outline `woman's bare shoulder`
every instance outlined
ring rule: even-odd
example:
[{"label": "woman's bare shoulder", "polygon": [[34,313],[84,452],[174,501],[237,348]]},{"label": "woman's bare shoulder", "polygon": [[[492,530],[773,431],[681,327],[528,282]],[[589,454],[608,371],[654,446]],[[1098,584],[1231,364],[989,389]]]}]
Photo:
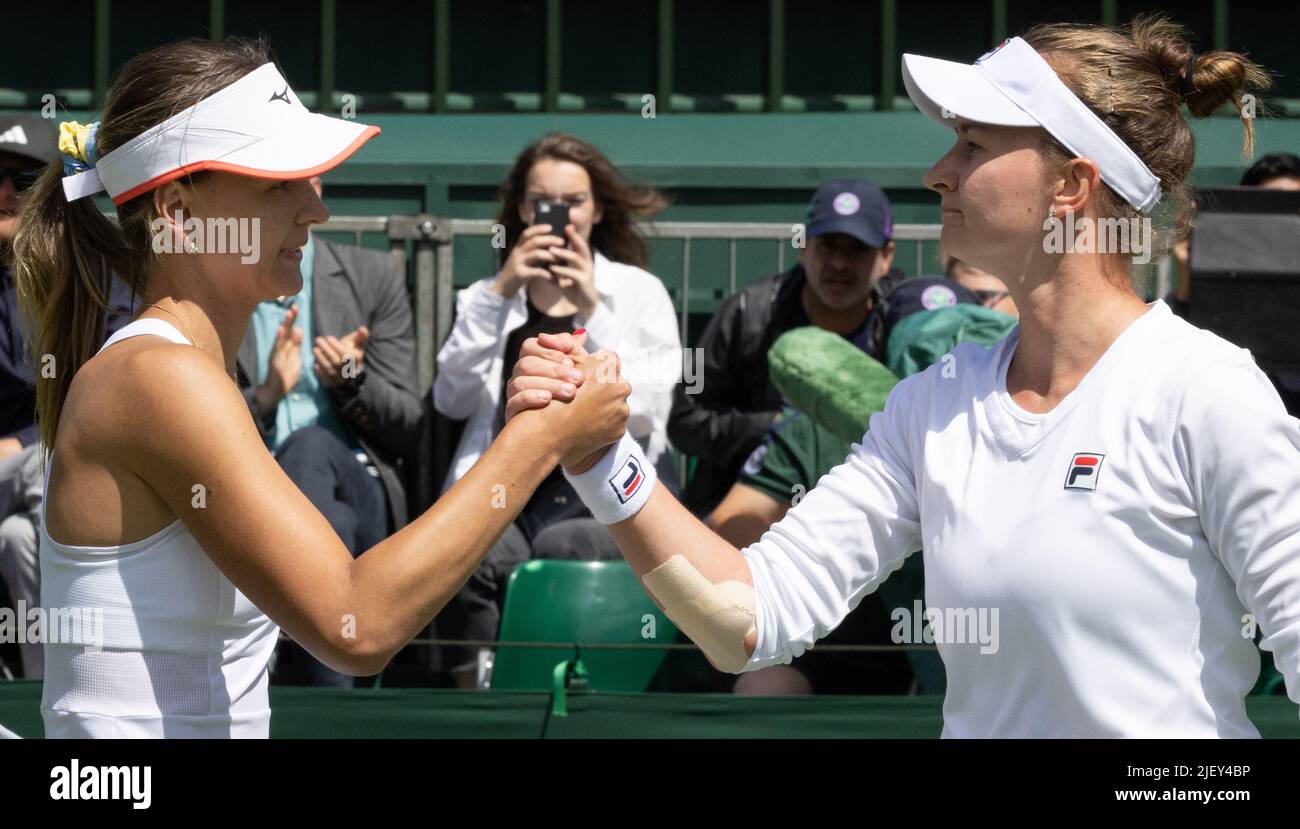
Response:
[{"label": "woman's bare shoulder", "polygon": [[185,432],[184,427],[212,418],[231,417],[247,412],[237,388],[216,362],[194,346],[171,342],[159,337],[143,335],[121,341],[95,355],[81,367],[72,381],[60,420],[60,443],[64,435],[118,456],[162,437]]}]

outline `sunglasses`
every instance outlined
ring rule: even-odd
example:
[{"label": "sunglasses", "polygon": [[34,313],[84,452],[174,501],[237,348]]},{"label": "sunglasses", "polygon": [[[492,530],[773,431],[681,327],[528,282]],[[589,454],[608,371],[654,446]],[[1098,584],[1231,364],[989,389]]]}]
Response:
[{"label": "sunglasses", "polygon": [[20,192],[26,191],[33,185],[42,172],[42,167],[19,169],[0,167],[0,186],[6,181],[12,179],[16,190]]}]

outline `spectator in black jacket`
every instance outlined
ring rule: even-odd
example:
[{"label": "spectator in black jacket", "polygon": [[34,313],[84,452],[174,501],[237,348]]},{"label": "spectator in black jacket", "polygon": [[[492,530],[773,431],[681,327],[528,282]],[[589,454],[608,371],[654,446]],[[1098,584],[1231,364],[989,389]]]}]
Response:
[{"label": "spectator in black jacket", "polygon": [[879,354],[878,327],[868,323],[877,297],[903,276],[891,268],[894,251],[891,210],[887,197],[879,188],[862,180],[831,180],[818,187],[809,209],[798,265],[756,283],[725,300],[705,330],[698,345],[704,357],[699,385],[678,385],[668,426],[670,442],[680,451],[699,459],[692,478],[683,495],[683,502],[699,516],[709,513],[731,488],[746,457],[763,438],[782,405],[781,396],[768,379],[767,353],[774,340],[787,330],[812,324],[840,333],[870,353]]},{"label": "spectator in black jacket", "polygon": [[[41,513],[44,478],[35,415],[36,388],[33,367],[40,371],[43,365],[31,355],[19,315],[11,261],[11,242],[18,229],[23,194],[47,164],[58,159],[56,130],[48,120],[28,115],[0,116],[0,581],[6,587],[15,612],[22,601],[28,609],[40,606],[37,531]],[[133,317],[136,305],[126,284],[112,277],[105,337],[109,336]],[[43,675],[43,645],[36,643],[18,647],[24,677],[39,678]]]}]

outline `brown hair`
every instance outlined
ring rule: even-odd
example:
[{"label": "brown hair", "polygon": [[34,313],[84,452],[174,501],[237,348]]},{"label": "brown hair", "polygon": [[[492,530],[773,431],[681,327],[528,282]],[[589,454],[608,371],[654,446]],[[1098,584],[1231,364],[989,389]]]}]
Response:
[{"label": "brown hair", "polygon": [[505,227],[507,244],[502,254],[503,261],[518,240],[525,226],[519,214],[519,208],[525,196],[528,176],[535,163],[546,158],[575,163],[582,166],[591,178],[594,203],[602,212],[602,220],[593,227],[590,241],[593,248],[611,260],[644,268],[648,263],[648,246],[635,220],[639,216],[650,216],[662,210],[667,204],[666,199],[653,187],[630,184],[624,181],[613,164],[593,145],[571,134],[557,132],[550,133],[527,147],[517,157],[500,190],[501,206],[497,221]]},{"label": "brown hair", "polygon": [[[1195,140],[1179,106],[1185,102],[1191,116],[1205,117],[1231,101],[1240,114],[1244,128],[1243,156],[1249,158],[1254,148],[1253,112],[1248,112],[1243,94],[1265,90],[1271,81],[1263,68],[1236,52],[1214,51],[1195,56],[1183,27],[1162,15],[1139,15],[1128,25],[1119,28],[1074,24],[1042,24],[1033,27],[1022,36],[1051,64],[1068,88],[1099,116],[1142,160],[1161,181],[1162,210],[1169,215],[1178,235],[1186,232],[1191,210],[1185,184],[1195,159]],[[1107,186],[1100,190],[1102,216],[1127,219],[1139,217],[1138,212]],[[1048,134],[1044,146],[1051,159],[1063,164],[1074,156]]]},{"label": "brown hair", "polygon": [[[38,428],[47,453],[54,448],[59,416],[74,375],[104,341],[112,273],[131,289],[133,297],[145,294],[153,254],[149,227],[153,217],[153,191],[146,192],[117,207],[116,223],[87,198],[68,203],[62,190],[62,161],[51,162],[24,197],[19,230],[14,241],[15,285],[30,339],[31,354],[53,359],[54,376],[48,378],[35,366]],[[219,43],[195,38],[171,43],[136,56],[123,66],[109,91],[96,138],[98,158],[270,61],[266,41],[231,38]]]}]

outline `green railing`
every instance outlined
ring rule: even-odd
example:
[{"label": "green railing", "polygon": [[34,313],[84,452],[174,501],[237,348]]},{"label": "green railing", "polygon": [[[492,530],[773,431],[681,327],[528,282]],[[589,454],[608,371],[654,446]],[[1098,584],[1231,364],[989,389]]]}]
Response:
[{"label": "green railing", "polygon": [[[407,270],[416,322],[418,386],[422,395],[432,387],[437,350],[449,335],[452,322],[453,284],[467,282],[464,273],[458,278],[454,254],[456,238],[477,237],[487,244],[495,226],[491,220],[445,219],[430,215],[409,216],[335,216],[315,230],[328,234],[351,234],[355,243],[360,244],[364,234],[384,234],[388,239],[389,251],[400,269]],[[783,270],[795,261],[797,250],[792,243],[795,225],[782,223],[700,222],[656,222],[645,227],[651,240],[681,245],[680,290],[674,284],[673,292],[683,343],[689,345],[688,324],[692,311],[692,244],[705,240],[726,242],[727,268],[725,282],[718,273],[709,275],[718,288],[729,295],[745,285],[738,271],[737,244],[745,240],[772,242],[772,267],[761,274]],[[937,242],[940,225],[900,224],[894,227],[894,241],[901,246],[895,259],[910,275],[935,270],[926,267],[927,243]],[[407,242],[413,244],[410,255],[407,251]]]},{"label": "green railing", "polygon": [[[437,353],[452,328],[453,286],[487,274],[458,275],[454,252],[457,238],[477,238],[489,245],[494,226],[491,220],[443,219],[430,215],[376,217],[336,216],[316,229],[332,236],[351,234],[354,243],[360,244],[364,234],[384,234],[396,265],[408,274],[415,320],[418,389],[422,398],[426,398],[435,378]],[[648,235],[659,243],[680,244],[680,272],[670,281],[683,344],[690,347],[689,324],[692,313],[692,249],[701,240],[727,243],[727,268],[725,282],[719,274],[709,274],[716,293],[731,293],[743,286],[738,273],[738,242],[753,241],[772,243],[774,270],[783,270],[798,252],[792,247],[793,229],[788,223],[658,222],[647,226]],[[447,429],[428,429],[412,455],[416,464],[429,464],[409,479],[417,491],[410,493],[412,502],[421,508],[436,496],[435,488],[450,460],[451,447]],[[938,240],[939,225],[899,225],[894,228],[895,242],[914,249],[898,251],[899,261],[912,259],[921,273],[926,244]]]},{"label": "green railing", "polygon": [[[454,252],[456,239],[477,238],[487,245],[496,225],[490,220],[468,219],[445,219],[430,215],[408,216],[335,216],[315,230],[327,234],[351,234],[353,243],[360,244],[364,234],[382,234],[387,237],[389,250],[399,268],[408,273],[416,325],[419,390],[423,395],[431,388],[434,378],[436,353],[451,331],[454,287],[488,275],[484,273],[458,273]],[[692,300],[700,295],[692,287],[692,252],[697,242],[711,241],[725,243],[725,275],[713,272],[717,260],[709,263],[709,287],[726,296],[737,291],[754,278],[755,273],[739,273],[738,244],[748,241],[772,242],[770,267],[755,272],[760,276],[786,269],[799,255],[793,243],[795,225],[784,223],[716,222],[656,222],[645,225],[647,237],[657,244],[680,245],[679,272],[667,279],[665,274],[656,274],[670,286],[679,320],[682,345],[691,347],[689,322],[693,314],[712,311],[712,307],[693,307]],[[899,224],[894,226],[895,262],[907,275],[935,274],[938,269],[929,263],[942,226],[935,224]],[[1138,275],[1139,292],[1151,297],[1165,295],[1171,286],[1169,260],[1163,258]]]}]

